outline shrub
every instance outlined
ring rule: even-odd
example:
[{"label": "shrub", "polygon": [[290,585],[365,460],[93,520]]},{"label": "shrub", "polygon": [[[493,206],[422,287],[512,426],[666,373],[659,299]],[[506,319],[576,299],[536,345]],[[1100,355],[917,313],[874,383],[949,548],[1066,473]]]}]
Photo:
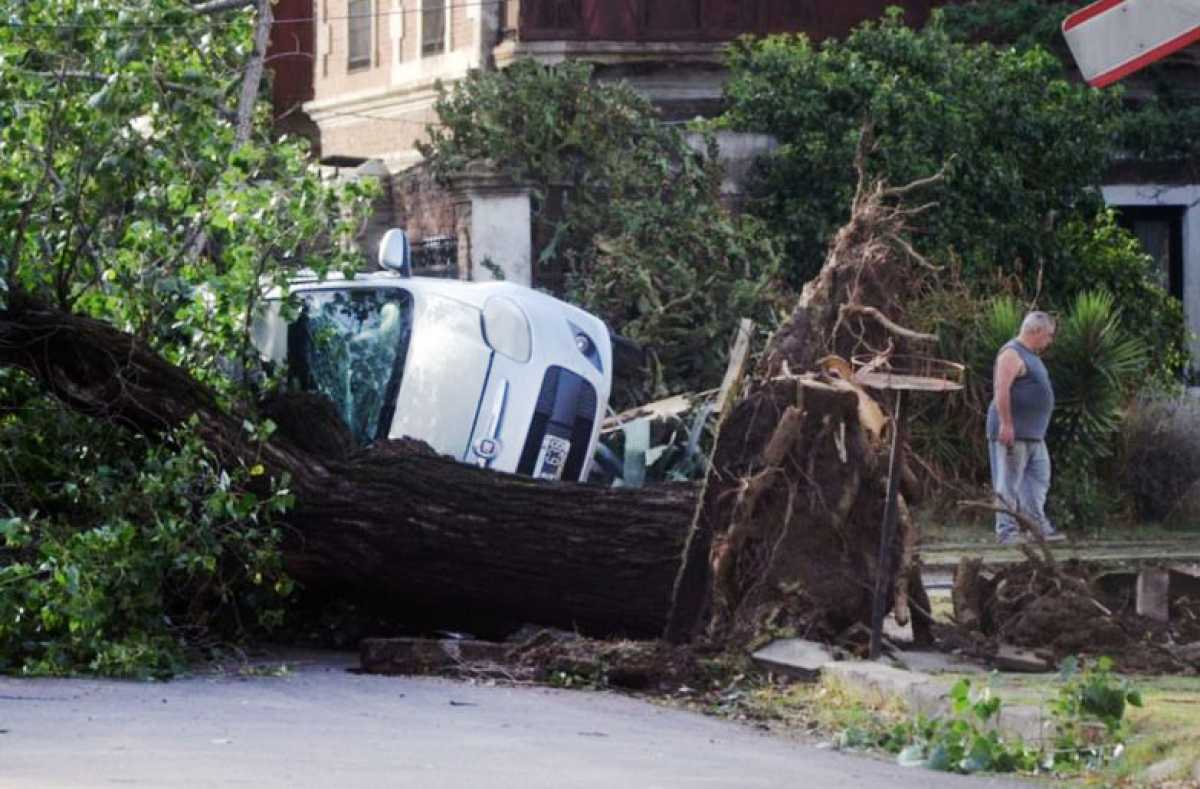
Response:
[{"label": "shrub", "polygon": [[534,268],[568,297],[602,316],[614,329],[649,348],[650,366],[646,380],[615,394],[618,406],[681,390],[699,390],[718,385],[738,318],[747,317],[773,328],[777,310],[791,300],[777,275],[781,260],[770,233],[756,220],[731,216],[720,203],[720,170],[712,137],[706,138],[706,154],[694,150],[677,128],[661,123],[651,103],[626,84],[594,81],[591,66],[576,61],[547,66],[527,59],[498,72],[474,72],[451,88],[441,88],[435,108],[443,125],[420,147],[441,179],[473,160],[487,160],[519,182],[531,184],[535,200],[535,235],[543,240]]},{"label": "shrub", "polygon": [[1186,396],[1147,395],[1140,398],[1131,406],[1123,423],[1120,437],[1119,478],[1123,489],[1131,497],[1139,516],[1153,520],[1165,520],[1177,513],[1190,494],[1194,496],[1200,483],[1200,400]]},{"label": "shrub", "polygon": [[1120,110],[1116,97],[1067,82],[1061,62],[1044,49],[999,48],[955,42],[936,20],[920,32],[904,27],[901,15],[893,14],[880,23],[865,23],[844,39],[814,45],[802,36],[780,36],[743,41],[730,48],[725,126],[774,134],[782,144],[762,162],[761,182],[748,206],[787,241],[794,266],[787,274],[796,287],[817,271],[829,238],[846,219],[855,183],[854,153],[864,121],[872,122],[878,143],[866,160],[871,173],[897,185],[930,175],[949,162],[945,181],[931,189],[939,209],[929,213],[916,242],[923,251],[942,256],[949,247],[961,258],[968,278],[989,277],[994,270],[1021,273],[1031,287],[1041,263],[1048,269],[1058,263],[1054,220],[1079,212],[1089,214],[1098,201],[1090,187],[1100,181],[1111,152],[1111,120]]}]

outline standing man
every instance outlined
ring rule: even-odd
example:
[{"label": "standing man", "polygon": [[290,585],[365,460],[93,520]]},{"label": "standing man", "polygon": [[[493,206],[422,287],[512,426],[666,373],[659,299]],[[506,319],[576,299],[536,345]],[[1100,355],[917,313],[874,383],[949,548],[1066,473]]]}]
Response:
[{"label": "standing man", "polygon": [[[994,391],[987,415],[987,432],[993,488],[997,498],[997,505],[1018,512],[1036,524],[1046,540],[1062,540],[1043,511],[1051,480],[1051,460],[1044,440],[1054,406],[1054,391],[1048,372],[1040,356],[1053,342],[1056,328],[1053,319],[1046,312],[1034,311],[1025,316],[1018,336],[1001,347],[996,358],[994,369]],[[1016,519],[1008,513],[997,513],[994,525],[1000,544],[1014,544],[1022,538]]]}]

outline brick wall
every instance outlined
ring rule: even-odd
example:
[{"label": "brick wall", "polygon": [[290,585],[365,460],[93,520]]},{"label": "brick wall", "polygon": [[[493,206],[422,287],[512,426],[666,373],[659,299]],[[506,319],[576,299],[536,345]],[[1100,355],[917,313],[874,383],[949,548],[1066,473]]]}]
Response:
[{"label": "brick wall", "polygon": [[394,176],[392,184],[392,213],[394,225],[405,229],[415,244],[434,236],[455,236],[455,220],[453,202],[450,194],[436,183],[425,165],[418,165]]}]

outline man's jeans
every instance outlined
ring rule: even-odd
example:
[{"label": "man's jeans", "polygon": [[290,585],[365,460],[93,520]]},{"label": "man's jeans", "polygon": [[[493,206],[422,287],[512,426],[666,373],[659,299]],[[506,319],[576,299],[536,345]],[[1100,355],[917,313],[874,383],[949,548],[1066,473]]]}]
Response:
[{"label": "man's jeans", "polygon": [[[989,449],[993,489],[997,497],[997,504],[1020,513],[1039,527],[1044,535],[1052,534],[1054,529],[1043,511],[1051,481],[1051,460],[1044,441],[1015,440],[1011,449],[996,441],[989,441]],[[1003,542],[1014,538],[1021,532],[1015,518],[1006,513],[996,513],[995,528],[998,539]]]}]

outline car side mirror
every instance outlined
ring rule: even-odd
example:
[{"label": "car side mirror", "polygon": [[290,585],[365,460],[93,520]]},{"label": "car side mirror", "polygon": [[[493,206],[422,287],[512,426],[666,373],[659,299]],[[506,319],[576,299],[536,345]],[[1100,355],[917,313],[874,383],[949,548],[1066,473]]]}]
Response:
[{"label": "car side mirror", "polygon": [[386,232],[379,243],[378,254],[378,262],[381,268],[391,270],[405,277],[412,277],[411,247],[406,232],[398,228],[392,228]]}]

